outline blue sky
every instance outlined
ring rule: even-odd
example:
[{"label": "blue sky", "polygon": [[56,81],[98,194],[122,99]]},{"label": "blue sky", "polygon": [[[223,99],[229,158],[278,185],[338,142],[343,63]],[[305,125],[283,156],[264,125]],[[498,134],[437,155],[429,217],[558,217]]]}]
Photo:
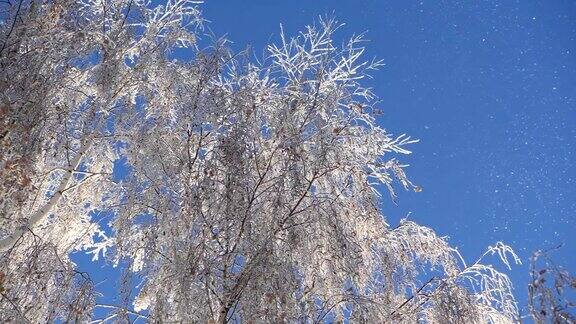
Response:
[{"label": "blue sky", "polygon": [[411,212],[410,218],[435,229],[439,234],[450,236],[450,242],[458,247],[469,261],[478,257],[487,246],[501,240],[513,246],[525,263],[509,272],[521,305],[525,304],[528,279],[528,258],[533,251],[563,243],[564,247],[552,255],[556,262],[576,272],[576,171],[574,163],[576,146],[576,1],[475,1],[293,0],[209,1],[202,5],[205,18],[211,21],[208,25],[216,35],[227,35],[237,50],[249,45],[260,55],[268,42],[277,41],[280,22],[288,34],[293,34],[322,15],[333,14],[346,25],[338,36],[344,37],[365,31],[371,42],[367,44],[367,55],[383,59],[386,65],[374,74],[371,84],[382,100],[381,107],[385,112],[381,123],[392,133],[407,133],[422,140],[413,147],[414,155],[403,159],[412,165],[408,171],[414,182],[424,187],[422,193],[400,193],[399,206],[384,200],[383,208],[388,220],[393,224]]},{"label": "blue sky", "polygon": [[[458,247],[467,260],[475,260],[491,244],[503,240],[515,249],[525,264],[509,271],[521,306],[525,305],[528,279],[528,258],[533,251],[564,243],[564,247],[552,255],[555,261],[576,273],[576,170],[573,163],[576,147],[576,1],[468,1],[300,0],[282,1],[278,0],[224,1],[209,0],[201,6],[210,29],[217,35],[227,35],[236,51],[250,45],[260,58],[266,44],[278,40],[279,24],[283,24],[286,33],[292,35],[322,15],[333,15],[346,24],[338,36],[344,38],[355,33],[367,32],[367,58],[375,57],[383,59],[386,65],[369,82],[381,99],[384,115],[380,120],[385,128],[395,134],[408,133],[422,141],[412,146],[414,154],[402,159],[411,165],[408,172],[414,182],[423,188],[423,192],[401,192],[398,207],[385,199],[382,207],[389,222],[393,225],[410,213],[410,218],[450,237],[450,242]],[[108,278],[109,272],[91,271],[101,290],[108,291],[114,284],[114,279]],[[81,261],[80,266],[92,267]]]}]

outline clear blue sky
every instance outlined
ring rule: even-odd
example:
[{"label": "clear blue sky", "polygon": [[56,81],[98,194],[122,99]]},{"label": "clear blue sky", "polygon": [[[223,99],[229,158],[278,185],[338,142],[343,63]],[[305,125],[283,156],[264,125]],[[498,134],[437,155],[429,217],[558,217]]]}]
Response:
[{"label": "clear blue sky", "polygon": [[[202,7],[210,29],[217,35],[227,35],[237,51],[249,44],[260,55],[268,42],[278,40],[279,23],[283,23],[286,34],[292,34],[324,14],[333,14],[346,25],[340,32],[342,38],[365,30],[371,42],[367,46],[368,55],[383,59],[386,65],[374,74],[371,84],[382,100],[381,108],[386,112],[381,122],[392,133],[407,133],[421,139],[420,143],[413,146],[414,155],[403,159],[411,165],[408,171],[413,181],[424,188],[420,193],[401,193],[398,207],[385,199],[383,208],[390,223],[394,224],[411,212],[410,218],[435,229],[439,234],[450,236],[450,242],[459,247],[466,259],[475,259],[490,245],[500,240],[512,245],[525,263],[510,272],[521,307],[525,304],[528,279],[528,258],[533,251],[564,243],[564,247],[553,256],[557,262],[576,273],[576,170],[574,164],[576,148],[576,1],[468,1],[300,0],[282,1],[278,0],[224,1],[208,0]],[[114,284],[109,277],[100,288]]]},{"label": "clear blue sky", "polygon": [[411,164],[409,175],[425,189],[420,193],[401,193],[398,207],[385,200],[384,212],[392,224],[412,211],[410,218],[434,228],[440,235],[450,235],[450,242],[459,247],[468,260],[476,259],[488,245],[501,240],[513,246],[526,264],[510,271],[521,304],[525,303],[528,278],[528,258],[533,251],[564,243],[564,247],[553,255],[557,262],[576,273],[576,171],[574,162],[576,147],[576,1],[478,1],[292,0],[208,1],[202,6],[206,18],[212,21],[208,26],[218,35],[226,34],[238,50],[249,44],[260,54],[267,42],[277,41],[280,22],[288,34],[293,34],[320,15],[332,13],[345,24],[340,36],[366,31],[371,42],[367,45],[368,55],[383,59],[387,66],[374,74],[373,87],[382,100],[381,107],[385,113],[381,124],[394,133],[405,132],[422,140],[413,147],[414,155],[404,160]]}]

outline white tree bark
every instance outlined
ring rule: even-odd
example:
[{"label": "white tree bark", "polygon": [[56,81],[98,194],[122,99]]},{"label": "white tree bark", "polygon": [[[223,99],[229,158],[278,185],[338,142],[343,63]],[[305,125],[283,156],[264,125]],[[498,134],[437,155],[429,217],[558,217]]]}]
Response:
[{"label": "white tree bark", "polygon": [[0,253],[3,253],[11,249],[23,234],[28,230],[33,231],[35,227],[41,224],[47,217],[54,206],[57,205],[60,199],[67,188],[72,178],[74,172],[80,164],[82,158],[91,145],[92,136],[88,136],[85,140],[81,142],[81,146],[74,159],[70,161],[70,165],[65,169],[65,173],[61,180],[59,185],[54,193],[47,202],[47,203],[35,212],[28,220],[26,224],[16,229],[16,231],[0,241]]}]

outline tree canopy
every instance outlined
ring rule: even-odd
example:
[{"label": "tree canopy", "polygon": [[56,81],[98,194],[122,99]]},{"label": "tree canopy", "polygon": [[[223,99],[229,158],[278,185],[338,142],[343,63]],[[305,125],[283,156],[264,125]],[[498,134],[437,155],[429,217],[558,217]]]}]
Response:
[{"label": "tree canopy", "polygon": [[[387,224],[378,204],[396,200],[396,188],[420,191],[407,177],[400,159],[415,140],[406,135],[392,135],[377,122],[377,97],[362,82],[381,62],[364,59],[363,36],[355,36],[340,46],[332,40],[340,26],[334,19],[323,19],[291,38],[283,34],[260,63],[247,52],[233,53],[222,38],[200,47],[203,21],[196,1],[172,0],[157,6],[142,0],[115,1],[23,0],[2,4],[0,72],[0,319],[13,322],[90,321],[97,303],[95,283],[70,260],[71,253],[83,251],[114,266],[127,261],[128,271],[143,277],[137,296],[123,305],[112,306],[104,321],[140,320],[154,322],[314,322],[350,320],[354,322],[505,323],[518,321],[518,311],[508,277],[483,261],[485,255],[497,254],[506,266],[520,261],[509,247],[499,242],[473,263],[464,262],[457,250],[428,228],[406,220],[395,226]],[[176,59],[176,51],[185,51],[188,59]],[[126,169],[119,177],[118,164]],[[391,198],[380,196],[386,190]]]}]

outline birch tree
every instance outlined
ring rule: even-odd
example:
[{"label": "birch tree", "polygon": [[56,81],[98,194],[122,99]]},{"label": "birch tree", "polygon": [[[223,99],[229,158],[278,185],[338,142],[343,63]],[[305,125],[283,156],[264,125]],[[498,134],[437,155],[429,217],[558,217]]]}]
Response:
[{"label": "birch tree", "polygon": [[539,250],[534,253],[530,259],[530,273],[531,281],[528,287],[528,310],[533,321],[538,324],[549,323],[556,323],[569,324],[576,323],[576,319],[574,293],[576,290],[576,277],[563,267],[559,265],[551,258],[550,254],[556,250],[560,249],[562,244],[554,248],[546,250]]},{"label": "birch tree", "polygon": [[[115,1],[11,1],[5,2],[2,22],[0,138],[1,237],[0,246],[0,318],[13,322],[89,321],[97,304],[90,275],[78,271],[69,256],[81,250],[114,266],[126,260],[130,271],[143,279],[129,308],[111,305],[111,314],[100,321],[114,321],[129,315],[134,319],[153,322],[316,322],[349,320],[353,322],[508,323],[517,321],[518,312],[508,277],[486,262],[487,256],[496,254],[505,266],[519,261],[511,248],[499,242],[476,261],[468,265],[445,238],[437,236],[431,229],[406,220],[395,226],[388,225],[380,210],[380,203],[395,201],[397,188],[420,191],[407,177],[399,157],[410,153],[408,145],[417,141],[404,134],[392,135],[377,120],[377,97],[362,83],[381,63],[364,59],[363,36],[356,36],[338,46],[332,35],[342,26],[327,18],[291,38],[284,35],[268,48],[266,60],[254,63],[249,53],[232,53],[221,39],[204,48],[196,43],[203,23],[195,1],[171,0],[157,7],[145,0]],[[114,175],[114,162],[125,161],[130,172],[120,182]],[[189,60],[175,60],[173,52],[183,47]],[[103,221],[113,230],[103,230]],[[98,217],[103,211],[112,217]]]}]

